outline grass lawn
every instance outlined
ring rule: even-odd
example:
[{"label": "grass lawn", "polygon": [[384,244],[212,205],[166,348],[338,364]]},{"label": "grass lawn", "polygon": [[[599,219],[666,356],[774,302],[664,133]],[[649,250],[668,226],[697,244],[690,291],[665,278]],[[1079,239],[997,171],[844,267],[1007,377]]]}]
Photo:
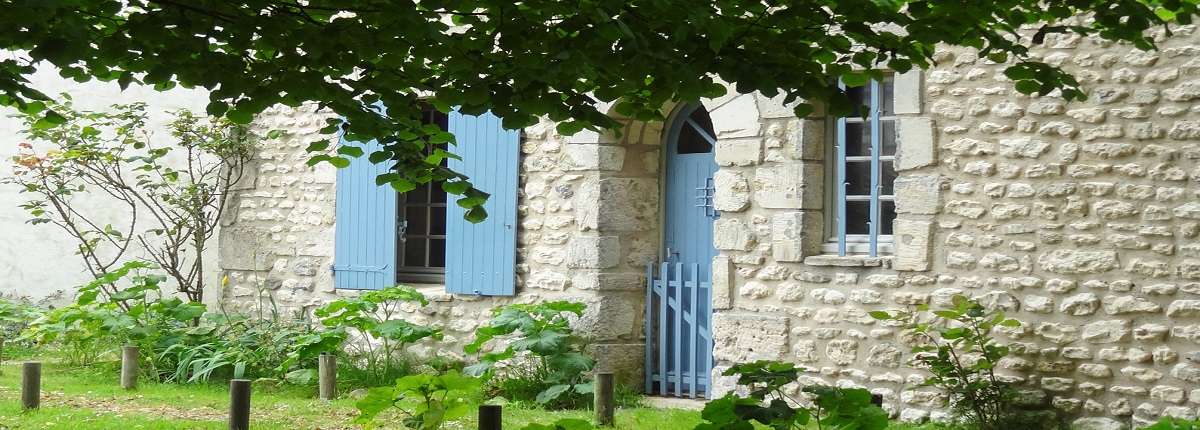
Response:
[{"label": "grass lawn", "polygon": [[[19,404],[20,375],[19,364],[9,363],[0,367],[0,429],[61,429],[65,430],[108,429],[126,430],[137,429],[226,429],[228,394],[225,384],[145,384],[136,391],[124,391],[118,385],[115,364],[94,369],[68,369],[52,363],[44,363],[42,409],[22,414]],[[350,398],[327,402],[314,399],[316,390],[256,383],[252,397],[252,427],[256,429],[357,429],[350,423],[357,413]],[[617,410],[617,429],[692,429],[700,420],[698,411],[632,408]],[[591,418],[589,411],[550,412],[542,410],[506,407],[504,411],[504,429],[517,429],[531,422],[548,423],[562,417]],[[449,425],[447,429],[474,430],[477,424],[473,416]],[[397,424],[386,428],[403,428]]]},{"label": "grass lawn", "polygon": [[[22,412],[19,405],[20,371],[17,362],[0,365],[0,429],[90,430],[95,429],[135,430],[227,429],[228,389],[223,383],[181,385],[173,384],[145,384],[135,391],[122,391],[117,382],[119,373],[116,363],[83,369],[70,369],[54,363],[44,363],[42,379],[42,406],[38,411]],[[252,397],[252,428],[258,430],[359,429],[350,423],[357,414],[353,400],[344,398],[331,402],[315,400],[315,390],[257,382]],[[690,430],[701,422],[699,411],[645,408],[618,408],[615,428],[621,430]],[[504,429],[518,429],[529,423],[550,423],[560,418],[591,419],[591,411],[553,411],[507,406],[504,410]],[[478,424],[472,416],[446,426],[446,430],[475,430]],[[900,430],[931,430],[936,427],[893,424],[890,428]],[[385,429],[401,429],[400,424],[387,424]]]}]

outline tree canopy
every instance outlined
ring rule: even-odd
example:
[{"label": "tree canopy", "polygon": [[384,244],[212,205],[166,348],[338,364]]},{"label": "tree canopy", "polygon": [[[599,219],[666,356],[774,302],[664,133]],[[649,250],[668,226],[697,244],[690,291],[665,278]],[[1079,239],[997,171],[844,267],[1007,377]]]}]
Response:
[{"label": "tree canopy", "polygon": [[990,60],[1009,63],[1006,73],[1019,91],[1079,100],[1086,96],[1070,73],[1031,58],[1028,49],[1051,33],[1074,33],[1130,43],[1142,49],[1154,49],[1150,28],[1191,22],[1198,0],[575,0],[0,0],[0,48],[14,53],[0,59],[0,104],[44,115],[39,126],[53,127],[64,119],[41,102],[49,99],[26,80],[39,62],[52,63],[67,78],[147,84],[164,91],[177,85],[209,89],[208,113],[246,124],[267,107],[315,102],[339,115],[325,130],[353,141],[379,140],[384,148],[369,155],[351,144],[332,152],[329,143],[312,145],[313,161],[347,166],[350,157],[367,156],[374,162],[396,160],[396,169],[378,179],[403,192],[429,180],[443,180],[446,191],[458,195],[469,219],[482,219],[486,193],[472,187],[468,179],[441,166],[445,157],[453,157],[452,135],[420,122],[422,108],[457,109],[470,115],[492,110],[510,129],[532,125],[542,116],[558,122],[560,133],[620,126],[598,105],[613,102],[615,113],[639,120],[660,119],[663,103],[692,101],[725,93],[723,81],[746,93],[784,94],[801,117],[812,111],[811,102],[826,102],[832,112],[848,112],[850,101],[831,81],[857,87],[888,71],[930,67],[938,44],[973,47]]}]

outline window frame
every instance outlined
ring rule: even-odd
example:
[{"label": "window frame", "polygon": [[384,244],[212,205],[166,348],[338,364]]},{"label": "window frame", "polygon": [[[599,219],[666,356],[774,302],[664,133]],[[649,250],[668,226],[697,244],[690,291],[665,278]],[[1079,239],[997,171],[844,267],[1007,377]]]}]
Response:
[{"label": "window frame", "polygon": [[[866,255],[871,257],[895,253],[895,243],[893,234],[882,234],[881,223],[883,202],[891,202],[894,211],[895,191],[888,195],[882,195],[883,163],[893,163],[893,172],[899,143],[894,130],[892,136],[896,147],[892,155],[882,155],[883,139],[882,123],[889,120],[896,128],[900,119],[893,106],[891,113],[882,112],[886,102],[883,92],[885,81],[892,83],[891,104],[896,105],[895,76],[889,73],[882,81],[872,80],[867,86],[870,90],[869,111],[866,118],[828,117],[826,121],[827,128],[833,131],[826,140],[826,147],[830,149],[825,158],[826,172],[835,173],[826,177],[825,205],[827,215],[825,219],[825,237],[822,243],[821,252],[840,256],[853,255]],[[868,234],[846,234],[846,224],[840,219],[847,201],[870,201]],[[871,176],[868,195],[846,195],[846,162],[868,162]],[[847,156],[845,152],[848,123],[870,123],[870,155]],[[847,87],[839,81],[838,87],[844,91]]]},{"label": "window frame", "polygon": [[[448,195],[439,202],[435,202],[433,197],[435,193],[446,193],[440,188],[441,181],[432,181],[419,187],[427,189],[423,202],[409,202],[409,195],[417,190],[397,194],[396,213],[395,263],[396,267],[395,279],[397,283],[416,283],[441,284],[445,282],[446,260],[443,255],[442,267],[429,266],[433,248],[431,244],[433,240],[442,240],[444,253],[448,237],[446,227],[447,222],[443,222],[443,231],[440,235],[432,233],[433,216],[437,207],[443,208],[443,217],[446,217]],[[407,241],[410,237],[420,239],[425,242],[424,266],[411,266],[406,264]],[[410,208],[421,208],[426,212],[425,231],[415,235],[408,235],[407,220],[406,215]],[[425,113],[424,123],[437,124],[444,130],[448,129],[448,115],[429,108]],[[434,150],[434,145],[426,145],[426,152]]]}]

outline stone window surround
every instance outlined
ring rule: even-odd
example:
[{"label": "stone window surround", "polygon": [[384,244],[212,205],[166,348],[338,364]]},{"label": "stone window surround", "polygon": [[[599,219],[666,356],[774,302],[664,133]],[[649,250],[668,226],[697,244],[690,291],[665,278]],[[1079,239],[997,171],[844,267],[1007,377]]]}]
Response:
[{"label": "stone window surround", "polygon": [[[936,174],[925,173],[937,164],[936,144],[933,121],[928,117],[922,116],[923,74],[919,69],[907,72],[895,74],[894,88],[897,150],[894,167],[898,174],[894,187],[897,217],[893,225],[891,255],[876,257],[861,255],[836,256],[822,252],[802,259],[805,265],[853,267],[888,267],[903,271],[927,271],[931,264],[931,249],[934,223],[933,216],[939,212],[941,183]],[[828,234],[826,221],[819,232],[806,234],[818,236],[809,240],[819,248],[825,244]],[[825,133],[825,150],[836,137],[831,133]],[[828,193],[823,193],[823,204],[832,201]],[[828,164],[829,151],[824,151],[822,162]],[[827,129],[831,129],[828,119],[820,123]],[[824,180],[821,187],[828,188]]]}]

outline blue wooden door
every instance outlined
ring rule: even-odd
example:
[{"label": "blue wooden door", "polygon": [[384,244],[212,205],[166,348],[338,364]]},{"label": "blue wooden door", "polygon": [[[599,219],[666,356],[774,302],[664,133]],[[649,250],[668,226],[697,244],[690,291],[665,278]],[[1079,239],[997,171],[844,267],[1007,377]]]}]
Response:
[{"label": "blue wooden door", "polygon": [[713,176],[717,169],[714,157],[715,138],[710,118],[703,106],[691,105],[683,108],[674,116],[668,136],[665,176],[665,229],[663,249],[664,258],[677,282],[667,284],[666,296],[673,298],[676,305],[665,307],[667,326],[663,327],[665,344],[660,343],[660,354],[665,356],[667,382],[674,381],[673,387],[662,387],[676,393],[696,391],[707,393],[712,347],[710,327],[711,311],[711,262],[716,253],[713,243],[713,222],[719,215],[713,207]]}]

